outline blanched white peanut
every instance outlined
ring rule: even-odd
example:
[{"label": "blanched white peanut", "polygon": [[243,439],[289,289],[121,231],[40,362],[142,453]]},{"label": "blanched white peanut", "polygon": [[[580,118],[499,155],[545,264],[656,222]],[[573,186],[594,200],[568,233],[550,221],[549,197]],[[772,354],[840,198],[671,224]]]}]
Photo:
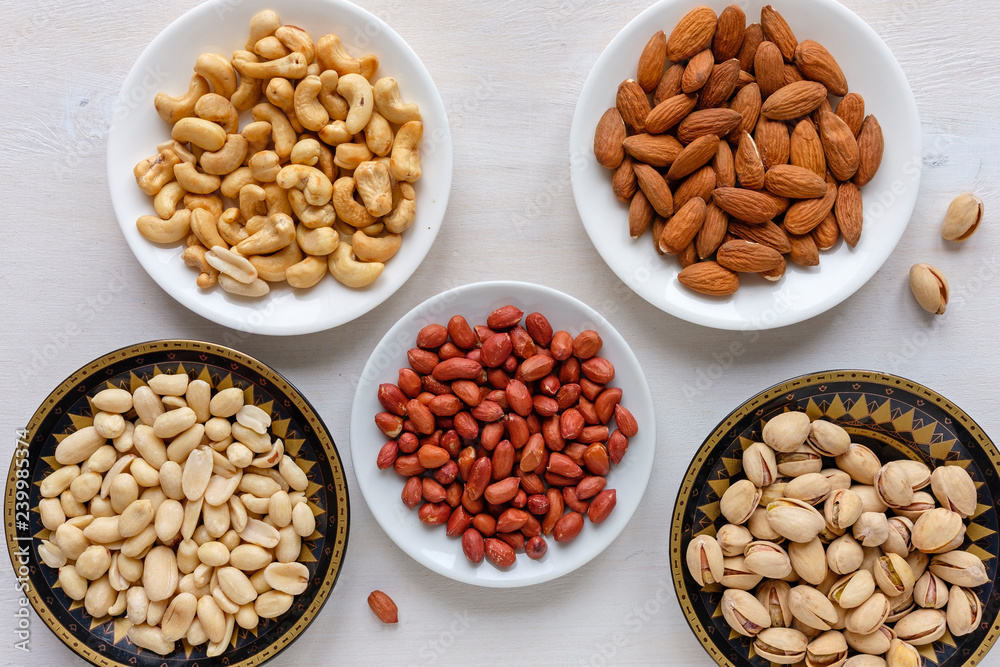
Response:
[{"label": "blanched white peanut", "polygon": [[182,373],[163,373],[152,376],[148,381],[148,387],[160,396],[181,396],[185,395],[189,384],[189,379],[187,375]]},{"label": "blanched white peanut", "polygon": [[71,599],[78,601],[83,600],[86,594],[89,585],[86,579],[77,572],[75,566],[71,565],[65,565],[59,569],[59,574],[58,579],[60,586],[66,594]]},{"label": "blanched white peanut", "polygon": [[246,542],[258,545],[265,548],[273,548],[278,545],[280,537],[279,531],[274,527],[256,519],[248,519],[246,527],[239,533],[241,538]]},{"label": "blanched white peanut", "polygon": [[153,519],[154,513],[153,505],[151,501],[147,499],[138,499],[125,508],[125,509],[119,517],[119,532],[122,537],[127,538],[138,534],[144,530],[150,523]]},{"label": "blanched white peanut", "polygon": [[268,515],[276,528],[283,528],[291,523],[292,517],[292,512],[291,503],[287,493],[283,491],[278,491],[271,496],[269,502],[269,511]]},{"label": "blanched white peanut", "polygon": [[264,618],[275,618],[286,612],[290,608],[294,598],[289,594],[276,590],[272,590],[264,593],[257,597],[254,603],[255,610],[259,617]]},{"label": "blanched white peanut", "polygon": [[197,553],[199,546],[193,539],[186,538],[178,545],[177,552],[177,558],[178,568],[180,572],[187,574],[195,571],[200,562]]},{"label": "blanched white peanut", "polygon": [[[192,427],[197,421],[197,417],[194,411],[188,407],[181,407],[164,413],[157,418],[154,423],[152,429],[154,435],[160,438],[172,438]],[[164,446],[164,461],[166,457],[166,450]]]},{"label": "blanched white peanut", "polygon": [[187,457],[195,448],[201,444],[205,435],[205,426],[199,423],[195,423],[186,430],[175,436],[166,449],[166,453],[169,460],[175,462],[179,462],[184,461]]},{"label": "blanched white peanut", "polygon": [[[280,438],[276,438],[273,443],[270,450],[262,455],[254,458],[251,462],[251,466],[255,468],[271,469],[279,463],[284,453],[284,447],[283,442]],[[281,486],[284,481],[280,478],[274,478],[271,473],[267,473],[267,476],[271,476]]]},{"label": "blanched white peanut", "polygon": [[74,498],[82,503],[88,502],[99,493],[102,480],[101,475],[95,472],[89,471],[82,473],[73,480],[70,486],[70,491]]},{"label": "blanched white peanut", "polygon": [[110,498],[112,509],[116,512],[122,512],[125,508],[139,497],[139,485],[135,479],[131,474],[126,472],[116,476],[110,487],[108,495]]},{"label": "blanched white peanut", "polygon": [[248,629],[255,628],[259,623],[259,618],[255,611],[252,602],[241,606],[235,617],[237,623],[241,628]]},{"label": "blanched white peanut", "polygon": [[214,505],[204,504],[202,509],[203,515],[203,526],[210,537],[219,538],[226,533],[230,526],[229,513],[228,505],[212,506]]},{"label": "blanched white peanut", "polygon": [[138,458],[132,462],[130,469],[130,474],[141,487],[151,488],[159,484],[157,469],[153,467],[143,458]]},{"label": "blanched white peanut", "polygon": [[218,417],[226,418],[234,416],[244,404],[244,394],[243,390],[237,387],[230,387],[217,393],[212,398],[210,404],[210,410],[212,415]]},{"label": "blanched white peanut", "polygon": [[113,445],[116,450],[123,453],[128,452],[133,446],[133,442],[134,424],[131,422],[126,422],[124,431],[121,435],[113,439]]},{"label": "blanched white peanut", "polygon": [[111,552],[106,547],[98,545],[93,545],[84,550],[76,560],[75,566],[78,573],[86,579],[93,581],[102,577],[107,571],[111,563]]},{"label": "blanched white peanut", "polygon": [[316,528],[316,520],[307,502],[302,502],[293,506],[292,511],[292,525],[295,531],[300,537],[307,538],[315,532]]},{"label": "blanched white peanut", "polygon": [[231,424],[228,419],[217,417],[213,417],[207,420],[204,425],[205,431],[205,435],[212,441],[219,441],[223,440],[231,435]]},{"label": "blanched white peanut", "polygon": [[218,574],[219,584],[228,597],[234,602],[239,605],[245,604],[252,601],[257,597],[257,593],[246,574],[235,567],[227,566],[219,569]]},{"label": "blanched white peanut", "polygon": [[76,464],[84,461],[106,443],[106,437],[101,435],[94,426],[87,426],[73,432],[67,436],[56,446],[54,454],[57,462],[63,465]]},{"label": "blanched white peanut", "polygon": [[179,593],[169,604],[161,621],[161,626],[164,639],[169,642],[183,638],[186,634],[195,617],[197,609],[197,599],[191,593]]},{"label": "blanched white peanut", "polygon": [[158,601],[151,601],[147,613],[147,623],[151,625],[158,625],[162,618],[169,603],[169,600],[160,600]]},{"label": "blanched white peanut", "polygon": [[273,589],[292,595],[301,594],[308,587],[309,573],[307,566],[297,562],[289,563],[271,563],[264,570],[264,578]]},{"label": "blanched white peanut", "polygon": [[[76,465],[66,465],[46,476],[42,481],[40,485],[40,494],[45,498],[54,498],[58,496],[69,487],[72,482],[80,473],[80,468]],[[86,456],[79,459],[80,461],[84,460]],[[78,454],[74,452],[74,459]],[[95,452],[97,447],[92,448]],[[68,437],[62,441],[65,442]],[[56,458],[59,458],[57,453]]]},{"label": "blanched white peanut", "polygon": [[181,533],[184,539],[190,539],[193,535],[199,524],[203,505],[203,499],[199,498],[196,500],[187,500],[184,504],[184,518],[181,528]]},{"label": "blanched white peanut", "polygon": [[279,541],[275,549],[275,556],[277,561],[285,563],[297,561],[301,550],[301,538],[295,531],[294,526],[290,525],[279,530]]},{"label": "blanched white peanut", "polygon": [[157,417],[164,413],[164,408],[160,397],[153,392],[148,386],[141,386],[133,393],[133,406],[140,420],[146,425],[151,426]]},{"label": "blanched white peanut", "polygon": [[148,526],[142,532],[135,536],[126,539],[121,548],[121,553],[132,558],[140,558],[145,551],[150,548],[157,538],[154,526]]},{"label": "blanched white peanut", "polygon": [[91,471],[99,473],[103,473],[107,471],[113,466],[117,459],[117,452],[113,446],[105,444],[90,456],[81,468],[81,472],[85,469]]},{"label": "blanched white peanut", "polygon": [[269,437],[258,433],[238,423],[232,424],[232,436],[256,453],[263,453],[271,450],[271,441]]},{"label": "blanched white peanut", "polygon": [[52,568],[57,569],[63,567],[67,562],[67,558],[60,548],[55,544],[48,540],[42,540],[38,547],[38,552],[39,556],[46,565]]},{"label": "blanched white peanut", "polygon": [[157,538],[166,543],[170,543],[179,533],[184,516],[184,511],[183,507],[179,501],[174,499],[169,499],[162,502],[156,512],[154,525]]},{"label": "blanched white peanut", "polygon": [[127,602],[126,611],[126,615],[129,620],[134,626],[139,625],[145,622],[149,605],[149,601],[142,586],[134,586],[129,588],[126,596]]},{"label": "blanched white peanut", "polygon": [[253,284],[257,277],[257,271],[246,258],[222,246],[213,246],[206,254],[205,258],[209,264],[234,281],[248,285]]},{"label": "blanched white peanut", "polygon": [[125,429],[125,420],[120,414],[101,411],[94,415],[93,427],[98,436],[108,439],[112,439],[121,435]]},{"label": "blanched white peanut", "polygon": [[61,503],[59,499],[55,497],[43,498],[39,503],[39,512],[42,523],[45,528],[51,531],[55,531],[60,525],[66,521],[66,516]]},{"label": "blanched white peanut", "polygon": [[220,506],[225,505],[236,490],[242,478],[242,470],[227,477],[222,475],[214,474],[211,478],[205,492],[204,496],[206,504],[213,506]]},{"label": "blanched white peanut", "polygon": [[142,580],[145,591],[151,602],[167,599],[175,593],[179,577],[175,552],[164,546],[157,546],[152,548],[146,557]]},{"label": "blanched white peanut", "polygon": [[175,646],[175,642],[167,641],[164,637],[161,628],[145,624],[133,625],[128,629],[127,634],[130,641],[137,646],[141,647],[162,655],[166,655],[174,651]]},{"label": "blanched white peanut", "polygon": [[230,510],[230,522],[232,529],[239,533],[245,528],[248,520],[248,516],[246,508],[239,497],[234,495],[229,499],[228,503]]},{"label": "blanched white peanut", "polygon": [[236,416],[237,422],[248,428],[255,431],[260,434],[266,434],[271,424],[271,418],[269,414],[260,408],[254,405],[245,405],[237,411]]},{"label": "blanched white peanut", "polygon": [[91,399],[94,406],[103,411],[121,413],[128,412],[132,407],[132,394],[128,391],[118,388],[108,388],[101,391]]},{"label": "blanched white peanut", "polygon": [[217,567],[225,565],[230,561],[230,553],[228,548],[220,542],[216,541],[207,542],[199,546],[198,553],[198,557],[203,564],[213,567]]},{"label": "blanched white peanut", "polygon": [[[145,465],[158,470],[167,459],[166,446],[161,437],[157,435],[155,423],[153,427],[142,424],[136,427],[133,433],[133,440],[135,448],[142,457],[133,461],[131,467],[132,474],[142,486],[151,486],[155,484],[144,484],[136,473],[136,468]],[[169,413],[165,413],[157,417],[157,421],[177,411],[172,411]],[[172,420],[168,425],[173,424]]]}]

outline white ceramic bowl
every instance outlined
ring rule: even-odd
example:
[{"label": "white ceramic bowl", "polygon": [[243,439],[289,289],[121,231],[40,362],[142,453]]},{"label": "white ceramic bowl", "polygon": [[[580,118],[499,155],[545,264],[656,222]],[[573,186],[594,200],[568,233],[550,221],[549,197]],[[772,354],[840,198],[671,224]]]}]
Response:
[{"label": "white ceramic bowl", "polygon": [[[406,42],[381,19],[345,0],[212,0],[185,13],[161,32],[145,49],[126,78],[116,108],[108,143],[108,172],[112,203],[126,240],[142,266],[167,293],[194,312],[225,326],[254,333],[277,335],[303,334],[333,328],[363,315],[391,296],[414,272],[428,252],[438,232],[447,206],[452,178],[452,142],[443,102],[426,68]],[[195,286],[196,274],[179,258],[184,244],[158,245],[145,240],[136,230],[136,218],[153,213],[152,199],[137,188],[132,170],[136,163],[156,152],[155,145],[170,138],[170,126],[156,114],[152,98],[161,90],[177,95],[186,91],[195,60],[204,51],[228,55],[245,45],[250,17],[268,7],[277,11],[283,23],[300,26],[316,39],[330,32],[338,34],[351,54],[375,53],[381,62],[377,75],[396,77],[403,100],[419,104],[425,132],[421,148],[423,177],[416,183],[417,215],[412,227],[404,233],[402,247],[372,286],[358,290],[347,288],[328,275],[316,286],[307,290],[295,290],[281,282],[262,300],[231,296],[218,287],[206,292]]]},{"label": "white ceramic bowl", "polygon": [[[702,296],[681,286],[676,279],[681,267],[675,258],[658,257],[648,233],[636,241],[628,237],[627,206],[613,197],[610,172],[598,164],[593,155],[594,130],[603,112],[614,105],[617,87],[625,79],[635,77],[637,60],[648,39],[659,29],[669,33],[683,15],[699,4],[708,4],[718,13],[730,3],[726,0],[661,0],[635,18],[613,39],[596,62],[585,83],[573,119],[570,142],[573,191],[583,224],[600,254],[621,280],[654,306],[686,321],[722,329],[766,329],[788,325],[819,315],[848,298],[875,274],[895,248],[912,214],[919,187],[922,154],[920,125],[914,97],[904,74],[888,47],[862,19],[834,0],[802,0],[774,5],[782,12],[799,40],[812,39],[821,43],[836,57],[852,89],[865,97],[866,112],[875,114],[884,130],[885,154],[876,178],[864,188],[864,230],[859,245],[852,250],[842,241],[832,250],[821,253],[820,267],[802,268],[790,263],[785,278],[776,284],[755,276],[743,276],[737,294],[724,298]],[[740,3],[750,23],[759,21],[759,11],[768,0]]]},{"label": "white ceramic bowl", "polygon": [[[423,302],[398,321],[376,346],[363,371],[357,389],[351,416],[351,445],[353,465],[362,494],[376,519],[394,543],[418,562],[450,579],[487,587],[519,587],[551,580],[582,566],[604,550],[621,533],[640,502],[650,476],[656,442],[655,421],[651,394],[640,364],[622,336],[596,311],[574,298],[552,289],[527,282],[482,282],[448,290]],[[475,566],[463,555],[460,538],[448,538],[443,527],[429,527],[419,522],[417,510],[409,510],[399,499],[405,481],[391,469],[378,470],[375,459],[386,438],[374,425],[374,415],[383,410],[377,399],[378,384],[396,381],[399,367],[408,367],[406,352],[413,346],[418,329],[433,322],[445,324],[452,315],[461,314],[472,324],[483,323],[491,310],[512,303],[527,313],[538,311],[547,316],[554,329],[564,329],[575,335],[585,329],[596,329],[605,343],[600,354],[613,362],[617,373],[612,385],[623,388],[623,404],[632,411],[640,426],[638,434],[631,439],[626,457],[608,474],[608,487],[617,489],[617,506],[606,521],[595,525],[586,520],[582,533],[566,545],[547,538],[548,552],[542,559],[534,561],[519,553],[515,565],[503,572],[486,560]]]}]

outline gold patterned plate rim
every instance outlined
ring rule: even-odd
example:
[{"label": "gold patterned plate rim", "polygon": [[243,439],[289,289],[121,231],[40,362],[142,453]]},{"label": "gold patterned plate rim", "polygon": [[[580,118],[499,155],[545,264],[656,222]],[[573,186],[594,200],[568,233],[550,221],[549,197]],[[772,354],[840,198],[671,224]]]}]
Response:
[{"label": "gold patterned plate rim", "polygon": [[[784,406],[825,390],[828,385],[850,383],[851,389],[866,398],[877,389],[886,399],[882,407],[889,411],[892,400],[910,407],[898,397],[912,395],[916,407],[908,413],[893,412],[893,420],[911,428],[914,435],[920,432],[917,449],[909,449],[907,456],[940,459],[963,463],[950,448],[959,440],[942,441],[934,426],[967,436],[966,442],[978,446],[968,462],[984,473],[977,483],[987,496],[986,504],[980,504],[976,519],[990,522],[973,542],[989,540],[989,550],[983,550],[988,572],[997,572],[997,558],[1000,545],[996,504],[1000,499],[1000,452],[983,430],[967,413],[943,396],[922,384],[888,373],[865,370],[837,370],[802,375],[775,385],[757,394],[736,408],[716,426],[698,449],[684,476],[676,497],[670,532],[670,565],[675,591],[686,620],[699,642],[716,664],[722,667],[745,667],[769,664],[759,659],[750,660],[745,650],[739,651],[734,643],[735,633],[726,636],[720,627],[707,627],[704,618],[716,617],[703,601],[701,592],[687,574],[684,562],[684,549],[689,538],[706,531],[714,535],[714,524],[704,527],[684,524],[702,509],[693,496],[713,491],[707,483],[710,472],[729,460],[722,455],[740,440],[740,433],[764,415],[784,410]],[[984,605],[983,623],[975,633],[956,640],[948,634],[956,649],[941,662],[932,647],[919,647],[927,665],[942,667],[971,667],[980,663],[1000,636],[1000,586],[993,585],[993,575]],[[805,408],[813,419],[821,415],[830,418],[825,409],[855,419],[843,404],[821,408],[811,400]],[[946,420],[925,425],[918,421],[908,423],[916,409],[943,412]],[[849,431],[874,443],[888,443],[892,436],[862,428],[847,427]],[[867,408],[867,403],[854,402],[851,410]],[[904,450],[898,445],[893,445],[900,453]],[[706,488],[695,488],[696,482]]]},{"label": "gold patterned plate rim", "polygon": [[[103,667],[132,667],[225,664],[229,667],[253,667],[268,661],[295,641],[318,615],[339,578],[348,542],[350,517],[348,491],[343,463],[330,433],[312,404],[284,376],[254,357],[225,346],[197,340],[169,339],[151,341],[117,349],[79,368],[48,394],[22,431],[9,468],[4,511],[6,542],[15,577],[26,585],[22,594],[47,626],[71,651],[91,663]],[[90,629],[80,623],[55,595],[37,553],[33,527],[40,526],[36,504],[37,485],[48,465],[41,455],[55,446],[56,427],[80,417],[77,408],[111,380],[144,381],[132,371],[147,369],[149,373],[179,367],[201,369],[205,378],[214,370],[220,384],[236,379],[250,396],[263,396],[277,414],[286,415],[290,429],[285,439],[301,434],[295,456],[304,458],[311,483],[306,492],[318,520],[317,533],[303,540],[303,553],[309,551],[311,578],[309,586],[287,613],[271,622],[259,633],[234,632],[232,644],[220,658],[204,658],[204,648],[193,652],[185,642],[168,657],[137,648],[123,637],[125,628],[106,617],[102,623],[92,620]]]}]

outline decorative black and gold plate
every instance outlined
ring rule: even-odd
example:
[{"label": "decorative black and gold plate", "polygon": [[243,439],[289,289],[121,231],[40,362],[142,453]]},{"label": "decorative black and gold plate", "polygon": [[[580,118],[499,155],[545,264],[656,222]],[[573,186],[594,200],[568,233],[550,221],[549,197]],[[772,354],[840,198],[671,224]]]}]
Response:
[{"label": "decorative black and gold plate", "polygon": [[[21,435],[8,475],[5,504],[5,532],[11,561],[23,593],[45,624],[75,653],[95,665],[129,667],[222,664],[232,667],[248,667],[266,662],[296,639],[317,615],[336,584],[347,546],[349,522],[348,490],[342,462],[330,434],[312,406],[288,381],[264,364],[240,352],[211,343],[183,340],[163,340],[136,345],[109,353],[73,373],[44,400]],[[57,572],[42,563],[36,548],[48,535],[38,511],[40,481],[56,467],[53,450],[67,434],[92,423],[93,408],[90,398],[107,387],[118,387],[133,391],[157,373],[186,373],[193,379],[202,379],[218,390],[234,386],[243,389],[246,402],[260,407],[272,415],[272,429],[310,479],[305,493],[317,521],[316,533],[303,539],[300,559],[310,570],[310,584],[284,615],[272,620],[265,619],[251,632],[237,626],[227,651],[218,658],[206,658],[207,642],[197,649],[182,641],[174,653],[165,657],[134,645],[125,636],[130,624],[126,617],[94,619],[86,613],[82,603],[71,600],[58,585]]]},{"label": "decorative black and gold plate", "polygon": [[852,370],[826,372],[795,378],[760,393],[736,409],[717,426],[701,446],[684,477],[677,498],[671,528],[670,556],[672,575],[678,599],[688,623],[712,659],[723,667],[761,667],[770,663],[755,654],[750,640],[736,634],[726,623],[719,608],[723,588],[717,584],[702,590],[686,570],[685,553],[689,541],[700,534],[713,535],[727,521],[720,514],[719,501],[733,478],[742,474],[742,450],[760,439],[764,422],[788,409],[806,411],[812,419],[823,418],[838,423],[850,432],[854,441],[872,448],[884,462],[906,458],[923,461],[932,468],[943,465],[962,465],[971,475],[979,490],[978,506],[963,548],[984,560],[990,581],[975,591],[985,603],[982,624],[973,634],[956,638],[947,633],[938,642],[919,648],[927,664],[942,667],[970,667],[979,664],[1000,635],[1000,586],[995,586],[1000,550],[997,504],[1000,500],[1000,453],[988,437],[968,415],[944,397],[921,385],[890,374]]}]

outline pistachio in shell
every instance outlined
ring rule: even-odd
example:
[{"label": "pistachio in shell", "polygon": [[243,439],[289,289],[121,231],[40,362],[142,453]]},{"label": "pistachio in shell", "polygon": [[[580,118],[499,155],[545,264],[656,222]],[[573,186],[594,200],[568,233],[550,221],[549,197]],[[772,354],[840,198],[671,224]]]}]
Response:
[{"label": "pistachio in shell", "polygon": [[744,524],[756,508],[762,491],[748,480],[743,479],[733,483],[724,493],[720,501],[720,510],[729,522],[738,525]]},{"label": "pistachio in shell", "polygon": [[[843,667],[888,667],[885,659],[880,655],[858,654],[851,657],[844,663]],[[845,631],[845,638],[847,634]]]},{"label": "pistachio in shell", "polygon": [[874,632],[863,635],[845,630],[844,632],[845,638],[849,646],[856,651],[863,653],[875,655],[882,655],[888,651],[892,640],[896,637],[894,631],[886,625],[882,625]]},{"label": "pistachio in shell", "polygon": [[850,534],[845,534],[829,544],[827,548],[827,560],[829,569],[838,574],[845,575],[855,571],[860,568],[864,558],[864,550],[858,541]]},{"label": "pistachio in shell", "polygon": [[808,542],[798,543],[794,542],[788,543],[787,550],[793,569],[797,573],[801,580],[813,586],[820,586],[828,576],[828,569],[824,546],[818,537]]},{"label": "pistachio in shell", "polygon": [[982,619],[983,611],[983,605],[979,598],[974,592],[959,586],[953,586],[950,591],[947,606],[946,618],[948,627],[953,636],[963,636],[972,633],[979,625]]},{"label": "pistachio in shell", "polygon": [[771,620],[769,614],[757,598],[745,591],[729,589],[724,592],[720,605],[723,615],[728,624],[738,633],[744,636],[751,637],[756,635],[762,630],[771,626]]},{"label": "pistachio in shell", "polygon": [[689,572],[700,587],[720,582],[724,572],[724,557],[716,539],[707,535],[700,535],[691,540],[687,548],[686,559]]},{"label": "pistachio in shell", "polygon": [[930,314],[941,315],[945,313],[949,298],[950,289],[947,279],[940,270],[926,263],[917,263],[912,266],[909,273],[909,281],[912,293],[920,306]]},{"label": "pistachio in shell", "polygon": [[848,644],[842,632],[836,630],[832,630],[823,633],[811,641],[807,646],[806,667],[840,667],[846,662],[848,654]]},{"label": "pistachio in shell", "polygon": [[799,500],[785,498],[772,502],[767,507],[767,519],[771,527],[783,537],[793,542],[808,542],[814,539],[825,526],[825,520],[822,514],[809,504]]},{"label": "pistachio in shell", "polygon": [[915,583],[913,593],[915,603],[922,608],[943,609],[949,602],[949,588],[947,583],[934,573],[928,571],[923,573]]},{"label": "pistachio in shell", "polygon": [[896,553],[904,558],[909,554],[912,549],[912,536],[913,522],[905,517],[893,516],[888,519],[888,537],[882,548],[885,553]]},{"label": "pistachio in shell", "polygon": [[954,550],[960,546],[964,540],[966,530],[962,517],[958,513],[942,507],[938,507],[922,514],[914,523],[911,538],[914,548],[929,554],[939,554]]},{"label": "pistachio in shell", "polygon": [[862,512],[871,512],[884,513],[889,507],[882,501],[873,485],[853,484],[850,490],[854,492],[860,499],[862,504]]},{"label": "pistachio in shell", "polygon": [[790,452],[777,452],[776,457],[778,472],[784,476],[795,477],[811,473],[818,473],[822,468],[823,464],[822,457],[807,445],[802,445]]},{"label": "pistachio in shell", "polygon": [[770,503],[785,497],[784,493],[787,486],[791,479],[787,477],[781,477],[769,486],[763,488],[759,503],[762,507],[766,507]]},{"label": "pistachio in shell", "polygon": [[950,509],[964,518],[968,518],[975,513],[977,506],[977,490],[975,484],[967,470],[958,466],[942,466],[935,469],[931,475],[931,486],[933,494],[944,508]]},{"label": "pistachio in shell", "polygon": [[813,587],[805,585],[800,585],[792,588],[789,593],[789,608],[793,617],[810,627],[824,632],[831,629],[838,619],[838,614],[832,603],[821,593]]},{"label": "pistachio in shell", "polygon": [[923,664],[923,660],[918,650],[913,646],[897,638],[890,643],[890,647],[885,656],[887,667],[921,667]]},{"label": "pistachio in shell", "polygon": [[923,514],[936,508],[937,505],[933,496],[925,491],[918,491],[914,493],[912,502],[907,506],[898,508],[894,508],[894,513],[899,516],[903,516],[914,522]]},{"label": "pistachio in shell", "polygon": [[897,622],[894,629],[899,640],[903,641],[915,646],[920,646],[930,644],[942,637],[947,630],[947,622],[945,612],[935,609],[917,609]]},{"label": "pistachio in shell", "polygon": [[756,540],[771,541],[779,541],[784,537],[776,531],[775,531],[768,520],[766,508],[758,507],[751,516],[746,525],[750,532]]},{"label": "pistachio in shell", "polygon": [[876,492],[883,503],[891,508],[908,506],[912,501],[913,491],[909,478],[905,469],[896,462],[889,462],[883,466],[876,472],[873,482]]},{"label": "pistachio in shell", "polygon": [[753,536],[746,527],[728,523],[719,528],[716,535],[716,539],[725,557],[742,556],[746,545],[753,541]]},{"label": "pistachio in shell", "polygon": [[876,589],[876,583],[870,571],[866,570],[858,570],[841,578],[835,583],[828,596],[830,600],[845,609],[854,609],[869,599]]},{"label": "pistachio in shell", "polygon": [[835,458],[837,466],[846,472],[857,482],[861,484],[872,485],[874,480],[874,475],[882,465],[877,456],[871,449],[861,444],[851,443],[846,451]]},{"label": "pistachio in shell", "polygon": [[973,235],[981,224],[984,212],[984,205],[982,200],[971,192],[966,192],[957,196],[950,204],[944,219],[941,232],[944,239],[951,241],[965,241]]},{"label": "pistachio in shell", "polygon": [[792,566],[787,553],[780,545],[766,541],[757,541],[749,544],[745,551],[745,565],[750,571],[770,579],[784,579],[792,573]]},{"label": "pistachio in shell", "polygon": [[743,472],[749,480],[759,487],[766,487],[773,483],[778,477],[777,467],[774,450],[764,443],[752,443],[743,453],[742,459],[743,463]]},{"label": "pistachio in shell", "polygon": [[853,481],[847,473],[837,468],[823,468],[820,472],[828,481],[831,487],[831,491],[839,489],[850,489]]},{"label": "pistachio in shell", "polygon": [[790,627],[792,623],[792,616],[788,606],[788,597],[791,587],[787,582],[776,580],[769,580],[762,583],[757,589],[757,599],[768,612],[771,622],[771,627]]},{"label": "pistachio in shell", "polygon": [[882,545],[888,538],[888,521],[886,515],[880,512],[864,512],[854,524],[852,528],[853,535],[863,547],[877,547]]},{"label": "pistachio in shell", "polygon": [[771,418],[765,425],[762,432],[762,437],[765,443],[777,452],[792,452],[805,443],[810,433],[810,421],[807,413],[796,411],[789,411]]},{"label": "pistachio in shell", "polygon": [[791,628],[775,628],[771,627],[758,634],[753,644],[755,652],[763,658],[777,664],[792,665],[803,661],[806,655],[808,640],[804,634]]},{"label": "pistachio in shell", "polygon": [[948,583],[966,588],[975,588],[983,585],[989,580],[984,563],[977,557],[968,551],[957,550],[935,556],[930,560],[929,570]]},{"label": "pistachio in shell", "polygon": [[822,455],[832,458],[844,453],[850,447],[851,441],[850,436],[844,428],[837,424],[821,419],[817,419],[811,423],[808,442],[812,448]]},{"label": "pistachio in shell", "polygon": [[912,592],[908,594],[889,598],[891,606],[890,615],[885,622],[890,624],[896,622],[910,613],[914,610],[916,606],[913,600]]},{"label": "pistachio in shell", "polygon": [[931,469],[924,463],[920,461],[905,459],[897,462],[905,471],[909,479],[914,492],[918,491],[930,485],[931,481]]},{"label": "pistachio in shell", "polygon": [[846,629],[851,632],[862,635],[871,634],[884,624],[891,612],[891,605],[888,598],[880,592],[876,592],[860,605],[850,610],[847,616]]},{"label": "pistachio in shell", "polygon": [[907,562],[914,574],[915,578],[919,579],[928,569],[931,558],[930,556],[920,551],[914,550],[906,558]]},{"label": "pistachio in shell", "polygon": [[832,488],[827,478],[817,471],[816,473],[809,473],[793,478],[785,488],[785,497],[800,500],[814,506],[822,502],[830,495]]},{"label": "pistachio in shell", "polygon": [[745,557],[741,555],[724,559],[723,577],[720,583],[727,589],[750,590],[757,586],[763,578],[762,576],[753,572],[746,566]]},{"label": "pistachio in shell", "polygon": [[830,493],[824,504],[824,516],[827,523],[834,529],[845,530],[853,526],[864,510],[860,496],[850,489],[836,489]]},{"label": "pistachio in shell", "polygon": [[915,582],[912,570],[903,557],[893,552],[878,558],[873,567],[873,573],[876,584],[888,597],[905,596],[912,593]]}]

